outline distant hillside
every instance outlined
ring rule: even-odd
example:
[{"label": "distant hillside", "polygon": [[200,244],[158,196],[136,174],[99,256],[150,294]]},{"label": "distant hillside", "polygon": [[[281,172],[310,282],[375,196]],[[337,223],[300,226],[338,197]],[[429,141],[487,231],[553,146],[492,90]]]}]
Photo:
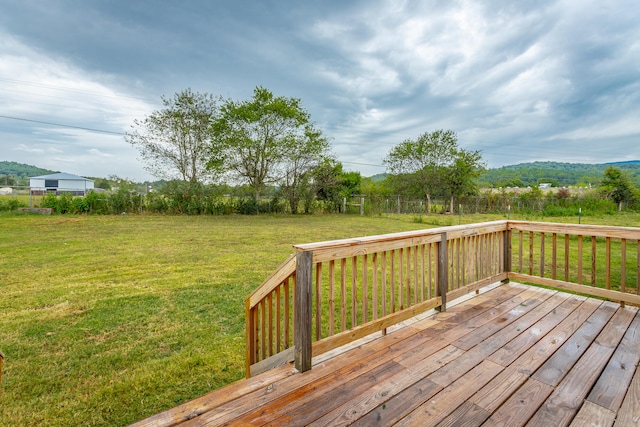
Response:
[{"label": "distant hillside", "polygon": [[626,172],[636,186],[640,186],[640,160],[598,164],[567,163],[555,162],[533,162],[507,166],[487,170],[479,180],[481,186],[492,187],[513,187],[526,186],[548,182],[557,186],[566,186],[582,184],[595,184],[600,181],[607,166],[613,166]]},{"label": "distant hillside", "polygon": [[25,176],[30,177],[49,174],[59,172],[45,169],[39,168],[38,167],[11,161],[0,161],[0,175],[12,175],[17,177],[21,177]]},{"label": "distant hillside", "polygon": [[377,174],[370,177],[368,178],[370,178],[372,182],[376,182],[383,181],[389,175],[386,173],[380,173],[382,174]]}]

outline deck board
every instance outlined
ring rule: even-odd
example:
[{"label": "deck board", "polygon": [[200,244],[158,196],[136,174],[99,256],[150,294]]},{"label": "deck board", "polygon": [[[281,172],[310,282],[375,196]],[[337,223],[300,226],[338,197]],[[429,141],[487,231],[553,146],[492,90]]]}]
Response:
[{"label": "deck board", "polygon": [[640,426],[640,367],[636,367],[634,376],[622,405],[618,412],[618,416],[614,425],[616,427]]},{"label": "deck board", "polygon": [[612,411],[617,411],[621,405],[634,373],[634,367],[638,366],[640,359],[640,316],[636,316],[609,362],[607,366],[587,398],[588,401]]},{"label": "deck board", "polygon": [[640,426],[640,374],[638,368],[640,353],[640,315],[636,308],[551,290],[510,283],[492,288],[443,312],[423,319],[339,354],[315,358],[313,369],[300,375],[288,365],[233,384],[139,422],[134,426],[302,425],[327,426],[448,425],[452,426],[501,425],[585,425],[600,420],[606,424]]},{"label": "deck board", "polygon": [[[568,425],[579,410],[590,390],[597,381],[622,338],[627,328],[636,314],[636,310],[619,308],[601,331],[597,338],[555,389],[552,394],[531,420],[531,425],[551,425],[555,426]],[[607,309],[614,304],[603,304]]]}]

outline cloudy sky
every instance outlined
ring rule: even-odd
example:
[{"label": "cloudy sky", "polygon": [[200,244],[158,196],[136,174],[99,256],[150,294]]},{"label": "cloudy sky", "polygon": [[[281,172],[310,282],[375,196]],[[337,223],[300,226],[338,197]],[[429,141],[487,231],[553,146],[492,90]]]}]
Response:
[{"label": "cloudy sky", "polygon": [[595,163],[640,159],[640,3],[636,0],[409,1],[391,0],[336,1],[154,0],[0,0],[0,158],[85,176],[104,177],[111,175],[138,180],[149,179],[136,151],[122,138],[134,121],[161,107],[160,98],[188,88],[239,100],[249,99],[255,86],[263,86],[278,96],[299,97],[317,125],[331,139],[334,154],[348,170],[360,170],[365,177],[386,171],[381,161],[395,144],[436,129],[454,129],[462,148],[480,150],[489,168],[538,160]]}]

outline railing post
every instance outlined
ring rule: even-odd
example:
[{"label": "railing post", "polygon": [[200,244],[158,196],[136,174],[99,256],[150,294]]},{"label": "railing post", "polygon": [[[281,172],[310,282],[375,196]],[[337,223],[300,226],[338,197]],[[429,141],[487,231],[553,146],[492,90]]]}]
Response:
[{"label": "railing post", "polygon": [[448,276],[449,278],[448,263],[447,238],[447,233],[443,232],[441,235],[441,240],[438,246],[438,263],[437,296],[441,296],[442,303],[438,310],[443,312],[446,311],[446,300],[448,288]]},{"label": "railing post", "polygon": [[[508,227],[507,223],[507,229],[503,231],[503,271],[510,274],[512,267],[512,234]],[[509,278],[502,280],[502,283],[509,283]]]},{"label": "railing post", "polygon": [[295,346],[294,358],[295,368],[300,372],[311,370],[312,352],[312,280],[313,252],[309,251],[298,251],[296,254],[296,282],[294,300],[294,348]]},{"label": "railing post", "polygon": [[246,319],[245,317],[246,354],[246,378],[251,378],[251,367],[256,361],[256,345],[257,339],[255,318],[254,317],[253,312],[250,307],[250,300],[248,297],[245,303]]}]

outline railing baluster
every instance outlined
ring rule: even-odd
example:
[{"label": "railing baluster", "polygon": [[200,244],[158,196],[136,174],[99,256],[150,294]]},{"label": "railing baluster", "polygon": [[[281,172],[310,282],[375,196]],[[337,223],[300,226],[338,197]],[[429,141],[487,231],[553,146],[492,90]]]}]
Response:
[{"label": "railing baluster", "polygon": [[552,235],[552,279],[555,280],[557,279],[557,233],[554,232]]},{"label": "railing baluster", "polygon": [[281,345],[281,324],[282,320],[281,311],[281,286],[278,286],[275,291],[276,291],[276,353],[278,353],[282,350]]},{"label": "railing baluster", "polygon": [[358,324],[357,317],[357,305],[358,301],[357,294],[357,257],[352,255],[351,260],[351,275],[352,273],[351,281],[351,289],[352,301],[351,308],[352,312],[351,321],[351,328],[355,328]]},{"label": "railing baluster", "polygon": [[626,289],[626,243],[627,243],[625,238],[621,238],[621,268],[620,291],[625,293]]},{"label": "railing baluster", "polygon": [[480,280],[480,236],[473,236],[473,264],[474,280]]},{"label": "railing baluster", "polygon": [[570,238],[569,234],[565,234],[565,241],[564,266],[564,280],[568,282],[569,280],[569,242]]},{"label": "railing baluster", "polygon": [[284,284],[284,297],[285,301],[284,310],[284,315],[285,319],[284,326],[284,334],[285,348],[290,348],[290,339],[292,332],[291,323],[292,323],[291,319],[290,286],[290,282],[287,278]]},{"label": "railing baluster", "polygon": [[398,261],[399,268],[399,277],[398,290],[398,294],[400,305],[399,309],[401,310],[405,308],[404,303],[404,253],[403,248],[399,248],[399,263]]},{"label": "railing baluster", "polygon": [[[433,280],[433,274],[432,276],[433,270],[432,265],[433,261],[432,254],[432,243],[429,243],[428,248],[428,264],[429,268],[428,273],[428,289],[427,298],[430,299],[432,298]],[[639,257],[640,255],[640,250],[639,252]]]},{"label": "railing baluster", "polygon": [[544,277],[545,265],[545,233],[543,232],[541,233],[540,234],[540,242],[541,240],[540,247],[540,277]]},{"label": "railing baluster", "polygon": [[449,256],[449,265],[450,277],[449,281],[451,290],[458,289],[459,285],[457,272],[458,262],[458,256],[457,249],[458,239],[452,239],[447,243],[450,249]]},{"label": "railing baluster", "polygon": [[372,312],[373,320],[376,320],[378,317],[378,307],[379,303],[378,298],[378,253],[374,253],[372,256],[372,291],[373,295],[372,296],[373,300],[372,305]]},{"label": "railing baluster", "polygon": [[406,253],[406,287],[405,285],[406,291],[406,296],[405,307],[407,308],[411,306],[411,258],[412,248],[408,246]]},{"label": "railing baluster", "polygon": [[362,324],[368,322],[368,303],[369,305],[368,296],[368,257],[366,253],[362,257]]},{"label": "railing baluster", "polygon": [[529,275],[533,275],[533,268],[534,248],[534,233],[531,231],[529,234]]},{"label": "railing baluster", "polygon": [[592,244],[591,259],[591,286],[596,286],[596,275],[597,277],[596,270],[597,265],[596,262],[597,244],[597,240],[596,236],[592,236],[591,240]]},{"label": "railing baluster", "polygon": [[273,292],[270,292],[267,299],[268,309],[268,336],[269,340],[268,347],[268,351],[269,357],[273,355],[274,344],[273,335],[274,326],[273,321]]},{"label": "railing baluster", "polygon": [[461,260],[461,242],[462,238],[457,238],[456,241],[456,288],[460,288],[461,286],[461,280],[460,271],[462,263]]},{"label": "railing baluster", "polygon": [[497,274],[505,272],[505,262],[507,251],[506,249],[507,245],[507,238],[508,232],[506,229],[505,231],[496,233],[496,255],[497,259],[496,268],[494,274]]},{"label": "railing baluster", "polygon": [[425,300],[425,267],[426,269],[425,260],[425,246],[423,243],[420,247],[421,258],[420,279],[420,300],[423,301]]},{"label": "railing baluster", "polygon": [[261,317],[261,340],[260,349],[261,357],[263,360],[266,356],[266,315],[265,311],[266,299],[263,299],[260,305]]},{"label": "railing baluster", "polygon": [[390,307],[391,313],[394,313],[396,310],[395,284],[395,250],[391,250],[390,253],[391,260],[390,265],[391,270],[390,273],[390,286],[391,302]]},{"label": "railing baluster", "polygon": [[419,285],[418,276],[419,272],[418,257],[418,247],[414,247],[413,252],[413,266],[414,284],[413,288],[414,292],[414,305],[417,304],[419,295],[419,291],[418,287]]},{"label": "railing baluster", "polygon": [[335,261],[331,260],[329,263],[329,334],[330,336],[334,335],[335,331],[335,268]]},{"label": "railing baluster", "polygon": [[[510,273],[512,269],[512,230],[507,229],[502,233],[504,234],[503,241],[504,256],[503,263],[503,272]],[[506,279],[507,282],[510,279]]]},{"label": "railing baluster", "polygon": [[468,277],[467,264],[468,258],[467,247],[468,237],[465,236],[461,238],[461,264],[462,262],[461,269],[461,275],[462,285],[465,286],[469,283]]},{"label": "railing baluster", "polygon": [[346,331],[346,301],[347,297],[346,284],[346,259],[342,257],[341,262],[341,331]]},{"label": "railing baluster", "polygon": [[519,232],[519,268],[518,272],[521,273],[523,272],[523,232],[521,229]]},{"label": "railing baluster", "polygon": [[611,239],[610,237],[606,237],[606,241],[605,264],[605,288],[609,290],[610,289],[611,269]]},{"label": "railing baluster", "polygon": [[442,232],[439,244],[438,242],[438,268],[437,275],[438,279],[437,296],[441,296],[442,300],[441,306],[439,307],[440,311],[446,311],[447,293],[449,287],[448,280],[448,262],[447,257],[448,253],[447,244],[447,236],[446,232]]},{"label": "railing baluster", "polygon": [[387,287],[387,260],[386,251],[383,251],[381,255],[382,259],[381,271],[382,281],[382,285],[381,283],[383,297],[382,298],[382,316],[387,316],[387,294],[388,296]]},{"label": "railing baluster", "polygon": [[583,281],[583,237],[582,235],[578,235],[578,276],[577,283],[582,285]]},{"label": "railing baluster", "polygon": [[322,263],[316,263],[316,269],[315,284],[316,282],[315,292],[316,322],[316,340],[320,340],[322,336],[322,297],[321,293],[322,275]]},{"label": "railing baluster", "polygon": [[491,233],[492,247],[492,256],[491,269],[490,274],[493,275],[497,274],[499,269],[499,262],[500,258],[499,249],[500,245],[499,244],[499,239],[497,233]]}]

